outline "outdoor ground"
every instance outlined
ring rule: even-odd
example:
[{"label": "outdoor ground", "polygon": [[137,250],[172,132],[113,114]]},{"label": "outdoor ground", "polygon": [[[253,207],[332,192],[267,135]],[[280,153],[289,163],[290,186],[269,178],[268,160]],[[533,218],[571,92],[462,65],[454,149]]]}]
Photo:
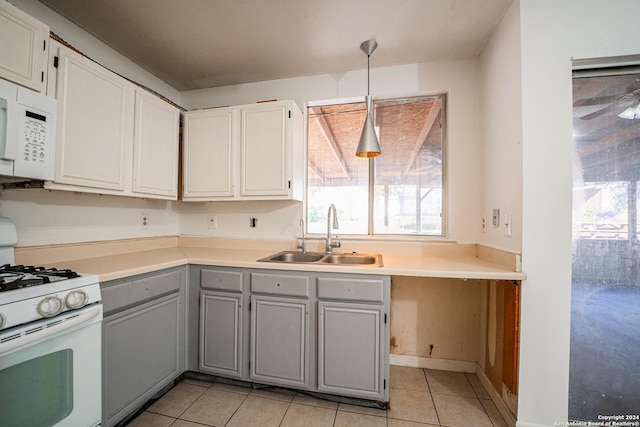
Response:
[{"label": "outdoor ground", "polygon": [[598,415],[640,415],[640,286],[589,285],[574,283],[572,290],[569,415],[571,420],[598,421]]}]

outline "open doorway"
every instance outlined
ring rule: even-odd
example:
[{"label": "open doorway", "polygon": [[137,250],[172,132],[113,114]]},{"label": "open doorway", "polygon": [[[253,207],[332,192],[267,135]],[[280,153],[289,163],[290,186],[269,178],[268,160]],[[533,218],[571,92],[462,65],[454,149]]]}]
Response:
[{"label": "open doorway", "polygon": [[640,240],[638,221],[640,174],[640,69],[627,67],[596,71],[576,72],[573,79],[573,137],[574,141],[573,200],[573,245],[569,414],[571,420],[603,422],[602,416],[627,415],[637,416],[640,412],[640,268]]}]

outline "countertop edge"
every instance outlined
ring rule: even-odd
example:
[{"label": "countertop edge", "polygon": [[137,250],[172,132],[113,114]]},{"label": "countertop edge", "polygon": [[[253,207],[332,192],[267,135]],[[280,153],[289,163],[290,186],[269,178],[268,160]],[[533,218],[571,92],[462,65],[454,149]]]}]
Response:
[{"label": "countertop edge", "polygon": [[187,247],[173,247],[91,258],[72,260],[57,263],[56,267],[69,268],[82,273],[97,274],[101,283],[188,264],[227,267],[274,270],[305,271],[336,273],[418,277],[465,279],[504,280],[522,281],[526,279],[526,273],[507,270],[482,259],[466,256],[460,256],[443,258],[423,256],[413,256],[383,255],[383,267],[333,265],[280,263],[260,262],[256,260],[272,255],[272,251],[235,249],[231,250]]}]

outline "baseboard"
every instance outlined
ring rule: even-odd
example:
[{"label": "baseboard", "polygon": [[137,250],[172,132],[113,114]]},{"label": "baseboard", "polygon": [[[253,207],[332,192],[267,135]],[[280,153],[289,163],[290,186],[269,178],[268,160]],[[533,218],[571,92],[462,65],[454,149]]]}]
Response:
[{"label": "baseboard", "polygon": [[390,363],[391,365],[412,367],[459,372],[472,373],[476,373],[476,362],[460,361],[428,358],[415,356],[408,356],[404,355],[390,354]]},{"label": "baseboard", "polygon": [[[482,369],[478,365],[475,372],[481,382],[484,386],[488,393],[492,401],[493,401],[501,415],[502,415],[506,422],[510,427],[516,427],[516,419],[507,406],[502,398],[496,390],[491,382]],[[526,424],[518,424],[518,427],[524,427]]]}]

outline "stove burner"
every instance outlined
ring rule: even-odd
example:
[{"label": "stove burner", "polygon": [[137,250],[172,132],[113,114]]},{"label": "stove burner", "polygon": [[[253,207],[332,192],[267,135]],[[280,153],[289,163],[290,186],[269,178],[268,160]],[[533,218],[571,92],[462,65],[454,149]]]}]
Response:
[{"label": "stove burner", "polygon": [[0,267],[0,292],[8,291],[69,279],[79,277],[77,273],[68,269],[59,270],[55,268],[36,267],[32,266],[14,265],[5,264]]}]

